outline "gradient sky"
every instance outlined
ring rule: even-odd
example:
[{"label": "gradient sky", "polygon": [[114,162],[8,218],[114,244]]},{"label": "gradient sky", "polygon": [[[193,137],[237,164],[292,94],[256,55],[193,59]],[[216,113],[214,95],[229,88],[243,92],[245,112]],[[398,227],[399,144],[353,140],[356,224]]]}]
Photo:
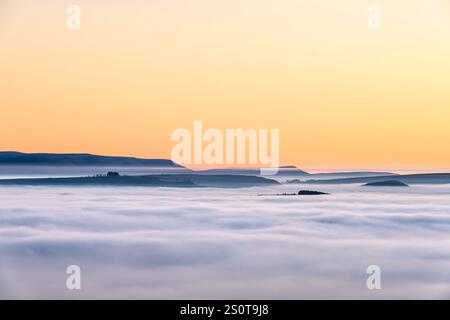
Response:
[{"label": "gradient sky", "polygon": [[[61,1],[57,0],[0,0],[0,150],[16,150],[26,152],[74,152],[168,158],[173,144],[170,140],[170,133],[177,128],[192,128],[193,120],[202,120],[206,128],[280,128],[281,162],[307,168],[450,168],[450,2],[446,0],[398,0],[394,1],[332,0],[226,0],[151,0],[106,1],[94,0]],[[69,31],[66,26],[66,6],[75,3],[82,9],[81,31]],[[378,4],[382,11],[382,30],[376,31],[366,28],[367,6]]]}]

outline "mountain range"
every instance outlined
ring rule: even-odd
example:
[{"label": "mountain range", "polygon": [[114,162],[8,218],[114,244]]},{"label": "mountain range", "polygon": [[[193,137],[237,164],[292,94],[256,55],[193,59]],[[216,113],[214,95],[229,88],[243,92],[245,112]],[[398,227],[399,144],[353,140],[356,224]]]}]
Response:
[{"label": "mountain range", "polygon": [[4,151],[0,153],[0,165],[30,165],[53,166],[116,166],[120,167],[133,166],[140,167],[183,168],[179,165],[170,160],[164,159],[145,159],[132,157],[112,156],[105,156],[89,154],[85,153],[75,154],[31,153],[24,153],[12,151]]},{"label": "mountain range", "polygon": [[[450,183],[450,173],[431,173],[427,174],[413,174],[399,175],[395,176],[395,180],[397,180],[405,184],[446,184]],[[348,178],[336,179],[312,180],[303,181],[304,183],[311,184],[345,184],[360,183],[371,184],[389,181],[393,179],[393,175],[385,175],[387,176],[365,177]]]},{"label": "mountain range", "polygon": [[[115,168],[141,168],[145,169],[145,173],[137,173],[142,176],[149,174],[162,174],[170,173],[188,175],[195,175],[195,177],[178,176],[177,178],[198,185],[213,181],[215,185],[219,180],[233,181],[224,177],[229,175],[261,177],[261,171],[257,168],[230,168],[203,170],[192,170],[167,159],[149,159],[121,156],[106,156],[83,153],[69,153],[65,154],[45,153],[25,153],[13,151],[0,151],[0,167],[6,173],[11,172],[11,167],[16,167],[15,171],[25,172],[28,167],[35,168],[46,168],[56,171],[63,167],[84,168],[90,175],[102,173],[102,167]],[[425,183],[450,183],[450,173],[444,173],[399,175],[387,172],[341,172],[319,173],[309,173],[294,166],[281,166],[273,178],[277,177],[279,182],[284,177],[293,177],[290,183],[333,184],[354,183],[371,183],[389,180],[396,179],[408,184]],[[120,183],[138,184],[144,182],[135,181],[130,178],[121,177]],[[243,178],[247,183],[257,185],[268,182]],[[152,184],[158,181],[154,179],[146,178],[146,183]],[[134,169],[122,169],[127,173]],[[198,178],[202,176],[212,176],[209,178]],[[238,181],[239,177],[235,179],[232,184]],[[159,177],[164,181],[165,177],[161,176]],[[48,171],[48,178],[52,171]],[[96,184],[102,180],[95,180]],[[236,184],[247,184],[240,182]]]}]

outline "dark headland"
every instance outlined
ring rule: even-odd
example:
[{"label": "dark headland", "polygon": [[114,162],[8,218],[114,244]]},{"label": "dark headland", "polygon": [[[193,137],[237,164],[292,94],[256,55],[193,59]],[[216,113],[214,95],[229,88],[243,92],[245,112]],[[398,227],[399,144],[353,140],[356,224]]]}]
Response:
[{"label": "dark headland", "polygon": [[318,191],[306,190],[301,190],[296,194],[301,195],[326,195],[330,193],[328,193]]},{"label": "dark headland", "polygon": [[306,196],[315,195],[329,195],[329,193],[317,191],[309,190],[301,190],[295,193],[290,193],[272,194],[260,194],[257,196],[296,196],[301,195],[299,196],[308,195]]}]

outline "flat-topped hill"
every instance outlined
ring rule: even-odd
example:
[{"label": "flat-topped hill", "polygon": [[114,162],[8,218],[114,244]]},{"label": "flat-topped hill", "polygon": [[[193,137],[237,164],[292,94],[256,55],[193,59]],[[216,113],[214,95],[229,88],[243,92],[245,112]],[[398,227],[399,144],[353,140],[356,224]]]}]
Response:
[{"label": "flat-topped hill", "polygon": [[11,165],[9,166],[26,165],[53,166],[125,166],[154,167],[166,167],[181,168],[183,167],[167,159],[147,159],[131,157],[113,156],[103,156],[84,153],[66,154],[40,153],[26,153],[16,152],[0,152],[0,165]]}]

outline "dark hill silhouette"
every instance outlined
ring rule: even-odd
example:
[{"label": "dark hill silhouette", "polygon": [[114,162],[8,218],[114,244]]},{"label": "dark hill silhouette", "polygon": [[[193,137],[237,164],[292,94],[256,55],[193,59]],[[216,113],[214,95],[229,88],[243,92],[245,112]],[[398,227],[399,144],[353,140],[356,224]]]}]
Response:
[{"label": "dark hill silhouette", "polygon": [[[198,173],[205,174],[215,174],[236,175],[250,175],[257,176],[261,175],[261,170],[258,168],[225,168],[221,169],[213,169],[197,171]],[[310,174],[294,166],[280,166],[278,171],[274,176],[309,176]]]},{"label": "dark hill silhouette", "polygon": [[328,193],[318,191],[306,190],[301,190],[296,194],[301,195],[327,195]]},{"label": "dark hill silhouette", "polygon": [[79,154],[63,154],[41,153],[31,153],[9,152],[0,152],[0,165],[30,165],[53,166],[119,166],[160,167],[183,168],[183,167],[167,159],[146,159],[130,157],[112,156],[103,156],[83,153]]},{"label": "dark hill silhouette", "polygon": [[399,174],[388,172],[383,172],[361,171],[355,171],[351,172],[341,171],[336,171],[338,172],[316,173],[310,174],[310,177],[314,179],[320,178],[321,179],[337,179],[350,178],[367,177],[386,176],[390,175],[392,176],[396,176]]},{"label": "dark hill silhouette", "polygon": [[[399,175],[395,176],[395,179],[398,179],[407,184],[450,184],[450,173],[432,173],[430,174],[417,174]],[[351,178],[337,179],[315,180],[311,180],[305,181],[305,183],[312,184],[340,184],[363,183],[371,183],[380,182],[393,179],[393,176],[378,176],[376,177],[367,177]]]},{"label": "dark hill silhouette", "polygon": [[258,196],[289,196],[308,195],[306,196],[313,195],[329,195],[329,193],[317,191],[309,190],[301,190],[295,193],[290,193],[272,194],[258,194]]}]

